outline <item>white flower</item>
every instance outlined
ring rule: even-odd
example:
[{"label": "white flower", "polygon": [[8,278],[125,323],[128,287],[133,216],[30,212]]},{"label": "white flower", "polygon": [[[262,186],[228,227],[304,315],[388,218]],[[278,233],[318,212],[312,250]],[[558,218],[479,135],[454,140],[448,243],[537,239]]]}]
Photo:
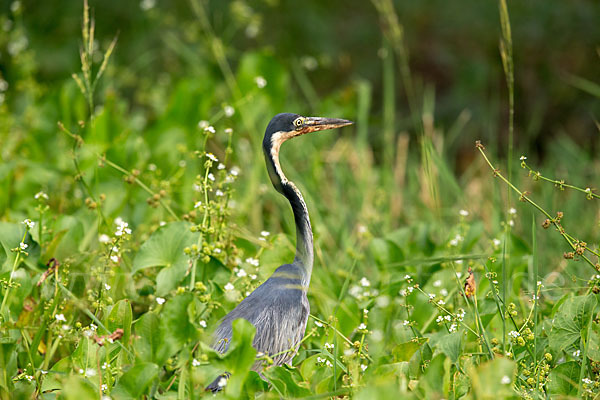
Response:
[{"label": "white flower", "polygon": [[508,221],[508,225],[512,227],[513,225],[514,227],[514,222],[512,219]]},{"label": "white flower", "polygon": [[110,367],[110,364],[106,362],[104,362],[101,368],[104,370],[105,370]]},{"label": "white flower", "polygon": [[365,324],[363,323],[362,323],[356,328],[359,330],[365,330],[367,328]]},{"label": "white flower", "polygon": [[22,241],[19,245],[19,246],[21,250],[25,250],[29,247],[28,244],[27,244],[23,242]]},{"label": "white flower", "polygon": [[119,257],[116,255],[111,255],[110,257],[111,261],[115,262],[113,263],[118,263],[119,261]]},{"label": "white flower", "polygon": [[440,295],[445,296],[449,295],[448,294],[448,293],[447,289],[443,288],[440,291]]},{"label": "white flower", "polygon": [[360,281],[360,285],[364,287],[369,287],[371,284],[369,280],[365,277],[362,277]]},{"label": "white flower", "polygon": [[433,282],[433,286],[436,287],[440,287],[442,283],[442,281],[441,280],[437,280]]},{"label": "white flower", "polygon": [[222,170],[226,168],[224,164],[223,163],[219,163],[217,167],[218,170]]},{"label": "white flower", "polygon": [[404,276],[405,281],[406,280],[410,280],[411,278],[411,276],[407,274],[407,275]]},{"label": "white flower", "polygon": [[469,214],[470,213],[466,210],[462,209],[459,211],[459,215],[463,217],[467,217]]},{"label": "white flower", "polygon": [[165,226],[167,223],[164,221],[160,221],[159,224],[160,227]]},{"label": "white flower", "polygon": [[323,324],[322,323],[318,321],[314,321],[314,324],[318,327],[323,327]]},{"label": "white flower", "polygon": [[247,276],[247,274],[245,270],[244,269],[240,269],[237,273],[236,275],[239,277],[243,277]]},{"label": "white flower", "polygon": [[230,173],[233,177],[237,177],[238,176],[240,171],[237,167],[233,167],[230,171]]},{"label": "white flower", "polygon": [[369,366],[365,364],[361,364],[361,366],[360,366],[362,371],[365,372],[368,367]]},{"label": "white flower", "polygon": [[66,322],[66,318],[65,318],[64,314],[60,313],[62,314],[56,314],[55,317],[57,321],[61,321]]},{"label": "white flower", "polygon": [[441,315],[437,317],[436,320],[437,323],[440,324],[444,322],[444,320],[443,315],[442,317]]},{"label": "white flower", "polygon": [[429,294],[429,299],[431,300],[435,299],[436,295],[434,294]]},{"label": "white flower", "polygon": [[205,127],[204,130],[206,132],[208,132],[214,134],[216,131],[214,127],[209,125],[210,126]]},{"label": "white flower", "polygon": [[107,291],[111,289],[111,286],[109,284],[105,283],[104,286]]},{"label": "white flower", "polygon": [[156,3],[156,0],[142,0],[140,3],[140,7],[143,11],[147,11],[155,7]]},{"label": "white flower", "polygon": [[257,275],[255,274],[250,274],[249,276],[251,280],[253,280],[257,279]]},{"label": "white flower", "polygon": [[149,171],[156,171],[157,167],[156,164],[152,163],[150,163],[147,167]]},{"label": "white flower", "polygon": [[506,385],[511,383],[511,378],[509,376],[505,375],[501,378],[501,384],[502,384]]},{"label": "white flower", "polygon": [[441,300],[438,300],[437,304],[442,306],[445,305],[445,301],[443,299],[439,299]]},{"label": "white flower", "polygon": [[198,360],[194,358],[192,361],[192,365],[195,367],[197,367],[201,365],[201,364]]},{"label": "white flower", "polygon": [[201,186],[197,184],[193,184],[192,187],[192,189],[196,192],[200,192],[202,188]]},{"label": "white flower", "polygon": [[100,243],[108,243],[110,242],[110,238],[109,236],[105,234],[101,234],[98,239]]},{"label": "white flower", "polygon": [[157,297],[156,300],[156,302],[160,305],[161,305],[165,303],[166,299],[165,299],[161,297]]},{"label": "white flower", "polygon": [[399,293],[401,296],[405,296],[407,295],[407,291],[405,289],[401,289],[399,292]]},{"label": "white flower", "polygon": [[216,196],[220,197],[224,196],[224,193],[220,190],[216,190],[215,193]]},{"label": "white flower", "polygon": [[254,258],[248,258],[244,261],[247,263],[257,267],[259,266],[259,260]]},{"label": "white flower", "polygon": [[587,187],[585,190],[586,193],[591,194],[591,188]]},{"label": "white flower", "polygon": [[106,384],[102,384],[101,387],[101,389],[103,392],[108,390],[108,385]]},{"label": "white flower", "polygon": [[258,88],[260,89],[264,88],[267,84],[267,82],[264,77],[260,76],[256,76],[254,80]]},{"label": "white flower", "polygon": [[97,330],[97,326],[93,323],[92,322],[89,326],[89,327],[92,331],[96,331]]},{"label": "white flower", "polygon": [[194,205],[194,209],[196,209],[202,206],[202,202],[201,201],[197,201]]},{"label": "white flower", "polygon": [[414,291],[414,287],[413,286],[409,286],[408,288],[407,286],[407,290],[409,294],[413,292]]},{"label": "white flower", "polygon": [[579,349],[575,351],[574,350],[573,355],[575,357],[579,357],[581,353],[581,351]]},{"label": "white flower", "polygon": [[119,252],[119,248],[117,246],[113,246],[111,250],[112,252],[117,253]]},{"label": "white flower", "polygon": [[198,126],[200,129],[204,129],[208,127],[209,126],[209,122],[205,120],[201,120],[200,122],[199,120]]},{"label": "white flower", "polygon": [[45,192],[41,191],[37,193],[34,196],[35,199],[39,199],[41,198],[47,200],[49,199],[48,195]]},{"label": "white flower", "polygon": [[199,324],[202,328],[206,328],[207,326],[207,324],[205,320],[201,320],[199,323]]},{"label": "white flower", "polygon": [[115,223],[117,226],[117,231],[115,232],[115,236],[121,236],[125,233],[126,234],[131,234],[132,232],[130,228],[128,228],[129,224],[121,219],[123,218],[117,217],[119,218],[115,219]]},{"label": "white flower", "polygon": [[266,231],[262,230],[264,231],[261,231],[260,235],[263,237],[268,237],[270,234],[270,232]]},{"label": "white flower", "polygon": [[34,378],[34,377],[30,375],[26,375],[25,378],[30,382],[32,382]]},{"label": "white flower", "polygon": [[495,237],[492,241],[494,246],[496,247],[500,246],[501,242],[502,241],[496,238]]},{"label": "white flower", "polygon": [[33,229],[35,225],[35,222],[34,222],[29,219],[26,219],[21,222],[29,229]]},{"label": "white flower", "polygon": [[444,318],[446,321],[450,322],[452,319],[450,315],[445,315]]},{"label": "white flower", "polygon": [[509,214],[514,215],[516,215],[517,211],[514,207],[512,207],[508,210]]},{"label": "white flower", "polygon": [[226,291],[230,291],[234,290],[234,285],[229,282],[230,283],[228,283],[224,286],[224,290]]},{"label": "white flower", "polygon": [[227,104],[224,108],[224,113],[226,117],[230,117],[234,115],[235,114],[235,110],[232,106],[228,105]]},{"label": "white flower", "polygon": [[406,326],[410,324],[410,321],[406,320],[403,321],[403,326]]},{"label": "white flower", "polygon": [[334,348],[334,344],[332,343],[325,343],[324,346],[325,349],[328,350],[332,350]]},{"label": "white flower", "polygon": [[215,181],[215,178],[213,174],[211,173],[208,174],[208,179],[212,181]]},{"label": "white flower", "polygon": [[369,313],[369,310],[367,309],[363,309],[363,312],[365,315]]},{"label": "white flower", "polygon": [[465,239],[459,234],[457,234],[454,238],[450,240],[449,244],[454,247],[458,245],[460,241],[461,242]]},{"label": "white flower", "polygon": [[456,323],[452,323],[449,328],[449,332],[451,333],[456,331],[457,329],[457,325]]},{"label": "white flower", "polygon": [[213,253],[219,254],[223,251],[219,248],[215,248],[213,251],[215,252]]},{"label": "white flower", "polygon": [[206,157],[214,162],[218,162],[218,158],[212,153],[206,153]]},{"label": "white flower", "polygon": [[520,336],[520,333],[516,331],[513,330],[508,333],[508,335],[514,338],[516,338]]},{"label": "white flower", "polygon": [[334,365],[328,360],[326,360],[325,363],[327,367],[331,367]]}]

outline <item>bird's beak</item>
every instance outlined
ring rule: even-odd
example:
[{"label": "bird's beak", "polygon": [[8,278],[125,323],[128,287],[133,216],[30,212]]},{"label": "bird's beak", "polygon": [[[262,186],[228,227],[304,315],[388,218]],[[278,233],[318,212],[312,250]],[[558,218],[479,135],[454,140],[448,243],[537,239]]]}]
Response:
[{"label": "bird's beak", "polygon": [[302,133],[306,133],[323,130],[332,129],[338,128],[354,124],[354,122],[348,120],[342,119],[333,118],[313,117],[306,117],[304,123],[302,130]]}]

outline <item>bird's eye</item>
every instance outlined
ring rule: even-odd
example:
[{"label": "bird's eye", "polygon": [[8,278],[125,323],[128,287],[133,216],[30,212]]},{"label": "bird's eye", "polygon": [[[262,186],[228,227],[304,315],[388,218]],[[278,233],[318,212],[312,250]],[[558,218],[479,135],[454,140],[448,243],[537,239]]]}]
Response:
[{"label": "bird's eye", "polygon": [[298,128],[302,127],[303,123],[303,118],[298,118],[294,120],[293,123],[296,128]]}]

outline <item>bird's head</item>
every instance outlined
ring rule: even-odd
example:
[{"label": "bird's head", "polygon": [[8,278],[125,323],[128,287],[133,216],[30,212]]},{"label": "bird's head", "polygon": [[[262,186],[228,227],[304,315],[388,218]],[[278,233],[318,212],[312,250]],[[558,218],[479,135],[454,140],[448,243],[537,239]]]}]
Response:
[{"label": "bird's head", "polygon": [[353,124],[353,122],[348,120],[332,118],[314,117],[307,117],[292,113],[283,113],[275,115],[267,126],[263,142],[263,148],[267,163],[268,172],[275,188],[280,192],[282,183],[287,182],[279,163],[279,153],[282,143],[289,139],[308,133],[317,131],[337,128]]},{"label": "bird's head", "polygon": [[[279,150],[282,143],[291,138],[312,132],[337,128],[353,124],[353,122],[348,120],[334,118],[312,117],[306,117],[292,113],[282,113],[274,116],[268,124],[263,142],[263,147],[266,154],[274,156],[278,155]],[[276,154],[272,154],[274,150]]]}]

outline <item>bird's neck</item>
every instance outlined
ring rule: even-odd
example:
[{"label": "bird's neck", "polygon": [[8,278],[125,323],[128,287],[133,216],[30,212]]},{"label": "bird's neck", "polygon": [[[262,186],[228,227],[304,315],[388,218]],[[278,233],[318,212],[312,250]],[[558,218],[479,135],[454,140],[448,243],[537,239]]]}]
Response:
[{"label": "bird's neck", "polygon": [[294,184],[285,177],[281,168],[279,161],[279,150],[281,142],[272,141],[272,146],[265,148],[265,158],[268,172],[272,183],[276,190],[288,199],[293,211],[296,229],[296,252],[294,263],[300,265],[304,273],[302,278],[303,286],[307,287],[310,281],[312,270],[314,257],[313,244],[313,235],[308,210],[302,194]]}]

